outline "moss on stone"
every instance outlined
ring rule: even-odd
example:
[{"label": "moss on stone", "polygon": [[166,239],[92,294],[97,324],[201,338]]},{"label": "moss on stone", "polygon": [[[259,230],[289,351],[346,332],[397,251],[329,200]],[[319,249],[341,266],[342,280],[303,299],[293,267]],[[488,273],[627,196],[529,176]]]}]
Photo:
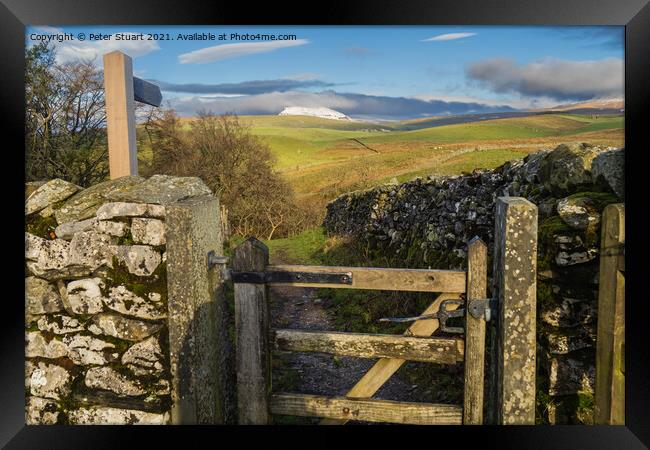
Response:
[{"label": "moss on stone", "polygon": [[57,222],[54,216],[51,216],[44,218],[37,214],[34,214],[26,218],[26,231],[29,233],[42,238],[50,240],[55,238],[54,230],[57,226]]},{"label": "moss on stone", "polygon": [[615,194],[610,193],[606,192],[602,192],[582,191],[568,196],[568,198],[573,200],[583,198],[588,198],[594,201],[594,206],[600,213],[608,204],[620,202],[619,201]]},{"label": "moss on stone", "polygon": [[127,246],[128,245],[135,245],[135,242],[132,235],[130,227],[128,228],[127,228],[124,235],[118,238],[117,243],[117,245]]},{"label": "moss on stone", "polygon": [[167,277],[166,262],[161,262],[153,273],[146,277],[135,275],[129,272],[128,266],[115,257],[113,257],[112,268],[108,268],[103,289],[101,293],[107,297],[111,288],[123,285],[130,291],[142,298],[147,298],[147,294],[154,293],[160,294],[162,306],[166,308],[168,295],[167,292]]}]

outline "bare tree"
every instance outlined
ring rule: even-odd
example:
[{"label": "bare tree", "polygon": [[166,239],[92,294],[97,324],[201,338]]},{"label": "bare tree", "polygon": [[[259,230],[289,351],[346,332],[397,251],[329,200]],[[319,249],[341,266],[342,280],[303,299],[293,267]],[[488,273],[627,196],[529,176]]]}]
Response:
[{"label": "bare tree", "polygon": [[26,176],[27,180],[61,178],[83,186],[105,179],[108,173],[104,98],[102,73],[89,60],[60,64],[56,63],[54,50],[43,43],[27,48],[25,81],[26,85]]},{"label": "bare tree", "polygon": [[288,183],[272,169],[274,160],[269,147],[240,122],[237,116],[230,114],[217,116],[201,111],[195,120],[183,122],[171,109],[164,109],[155,113],[145,125],[153,154],[152,161],[146,170],[149,174],[162,173],[184,176],[198,176],[209,186],[227,208],[233,233],[241,236],[256,235],[269,239],[289,234],[315,221],[307,221],[305,211],[299,210],[293,191]]}]

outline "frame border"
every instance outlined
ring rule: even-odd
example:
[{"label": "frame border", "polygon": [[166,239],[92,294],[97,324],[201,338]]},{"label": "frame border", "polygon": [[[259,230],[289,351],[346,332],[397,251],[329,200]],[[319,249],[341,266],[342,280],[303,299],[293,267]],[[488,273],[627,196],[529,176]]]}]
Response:
[{"label": "frame border", "polygon": [[[344,7],[317,4],[317,14],[307,15],[305,4],[279,3],[256,4],[254,17],[250,6],[241,2],[203,4],[196,2],[114,0],[110,1],[40,0],[2,0],[0,11],[0,109],[7,132],[3,137],[4,158],[15,158],[16,167],[25,160],[18,150],[24,147],[24,26],[29,25],[151,25],[155,24],[212,25],[516,25],[626,25],[625,76],[625,146],[634,149],[626,158],[626,199],[634,204],[644,193],[633,190],[631,180],[642,180],[645,175],[640,152],[649,151],[647,111],[650,104],[650,7],[647,0],[525,0],[441,1],[411,0],[408,5],[390,0],[349,0]],[[439,443],[443,437],[454,441],[492,438],[502,448],[646,448],[650,443],[648,408],[650,401],[649,373],[650,347],[644,341],[645,311],[646,305],[640,292],[642,264],[636,264],[650,245],[640,232],[644,223],[641,206],[628,208],[628,258],[633,259],[626,272],[631,278],[627,288],[626,367],[626,426],[478,427],[442,427],[405,430],[401,427],[368,427],[363,430],[364,435],[375,435],[381,443],[395,437],[395,443],[418,436]],[[110,448],[143,439],[150,444],[152,438],[168,441],[171,433],[180,434],[189,442],[196,442],[207,433],[231,431],[240,439],[249,435],[245,427],[96,427],[24,426],[24,363],[23,334],[24,306],[19,300],[24,293],[19,283],[12,282],[24,277],[23,269],[16,265],[9,268],[9,284],[4,291],[5,307],[11,309],[5,326],[1,327],[2,360],[0,400],[3,410],[0,426],[0,444],[12,448],[36,448],[46,441],[51,448]],[[338,445],[356,427],[311,429],[284,426],[255,430],[282,439],[283,446],[301,445],[295,431],[310,431],[323,436],[320,440]],[[23,172],[9,170],[4,172],[17,178],[9,183],[11,198],[23,198]],[[17,261],[23,258],[24,247],[19,239],[8,239]],[[20,203],[11,201],[7,206],[10,216],[25,217]],[[19,237],[21,221],[13,221]]]}]

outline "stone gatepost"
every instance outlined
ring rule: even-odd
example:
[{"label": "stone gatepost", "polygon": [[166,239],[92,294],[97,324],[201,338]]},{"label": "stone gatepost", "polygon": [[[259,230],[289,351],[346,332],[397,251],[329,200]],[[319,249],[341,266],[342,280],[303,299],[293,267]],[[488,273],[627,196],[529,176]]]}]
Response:
[{"label": "stone gatepost", "polygon": [[221,255],[223,249],[218,201],[200,179],[155,175],[150,178],[124,177],[98,184],[84,190],[60,179],[26,187],[26,226],[25,304],[26,312],[26,424],[114,424],[225,423],[232,417],[234,383],[228,387],[228,373],[234,374],[230,360],[225,303],[218,270],[207,268],[207,252],[212,250]]},{"label": "stone gatepost", "polygon": [[494,287],[493,294],[497,301],[496,319],[493,323],[493,362],[491,366],[493,373],[491,387],[492,405],[489,417],[491,422],[505,425],[524,424],[533,425],[535,421],[536,365],[536,315],[537,207],[527,199],[516,197],[499,197],[496,203],[493,272]]}]

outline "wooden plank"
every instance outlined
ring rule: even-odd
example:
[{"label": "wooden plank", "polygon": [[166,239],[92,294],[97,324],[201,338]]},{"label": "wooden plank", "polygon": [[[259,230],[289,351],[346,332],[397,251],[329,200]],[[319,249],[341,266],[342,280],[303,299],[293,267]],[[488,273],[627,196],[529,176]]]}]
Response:
[{"label": "wooden plank", "polygon": [[159,87],[154,84],[136,77],[133,77],[133,82],[134,100],[143,103],[153,106],[159,107],[162,100],[162,94]]},{"label": "wooden plank", "polygon": [[496,202],[494,256],[494,295],[498,302],[496,318],[497,344],[493,351],[496,356],[496,385],[492,391],[496,396],[495,406],[497,423],[507,425],[535,425],[536,367],[536,315],[537,207],[527,199],[516,197],[499,197]]},{"label": "wooden plank", "polygon": [[466,275],[465,271],[413,269],[379,268],[320,266],[294,265],[275,265],[266,267],[267,271],[315,272],[320,273],[331,273],[352,272],[353,283],[349,285],[343,285],[304,283],[274,283],[272,284],[320,288],[338,288],[406,291],[435,292],[461,293],[465,292]]},{"label": "wooden plank", "polygon": [[[474,318],[466,309],[466,323],[465,344],[467,349],[465,353],[464,376],[464,394],[463,423],[481,425],[483,421],[484,371],[486,322],[484,317]],[[487,298],[487,248],[484,242],[478,238],[474,238],[468,245],[467,299],[468,303],[472,300]]]},{"label": "wooden plank", "polygon": [[625,322],[625,278],[620,267],[620,252],[625,242],[625,211],[624,204],[611,204],[604,209],[602,220],[597,332],[597,346],[595,392],[595,423],[603,425],[625,425],[625,379],[624,356]]},{"label": "wooden plank", "polygon": [[132,59],[127,55],[117,50],[103,55],[106,116],[108,141],[110,178],[114,179],[119,177],[138,174],[138,168],[136,144],[135,115],[132,68]]},{"label": "wooden plank", "polygon": [[[268,344],[269,316],[267,300],[267,290],[265,284],[256,284],[234,283],[237,362],[237,384],[239,424],[268,424],[270,420],[268,405],[271,383],[270,349]],[[261,271],[268,263],[268,249],[262,242],[250,237],[234,250],[233,270],[246,271]]]},{"label": "wooden plank", "polygon": [[428,338],[410,337],[379,334],[309,331],[285,329],[276,329],[271,332],[273,347],[278,350],[300,352],[315,352],[363,358],[398,358],[408,360],[445,364],[453,364],[463,360],[464,340],[457,338]]},{"label": "wooden plank", "polygon": [[341,420],[354,420],[374,422],[384,422],[406,424],[435,425],[458,425],[462,423],[462,407],[457,405],[402,402],[369,399],[361,400],[350,399],[341,397],[329,397],[313,395],[287,394],[278,394],[271,397],[270,406],[272,414],[315,417],[324,417]]},{"label": "wooden plank", "polygon": [[[391,358],[382,358],[377,361],[351,389],[346,394],[346,398],[371,398],[406,361],[405,359]],[[431,336],[439,327],[439,323],[438,319],[428,319],[418,320],[411,325],[404,334],[406,336],[413,336],[424,337]],[[436,313],[439,309],[441,303],[445,300],[455,300],[461,297],[457,294],[441,293],[421,315]],[[331,425],[344,424],[350,419],[326,419],[321,420],[320,424],[325,425]],[[450,304],[447,309],[452,310],[458,309],[458,305]]]}]

